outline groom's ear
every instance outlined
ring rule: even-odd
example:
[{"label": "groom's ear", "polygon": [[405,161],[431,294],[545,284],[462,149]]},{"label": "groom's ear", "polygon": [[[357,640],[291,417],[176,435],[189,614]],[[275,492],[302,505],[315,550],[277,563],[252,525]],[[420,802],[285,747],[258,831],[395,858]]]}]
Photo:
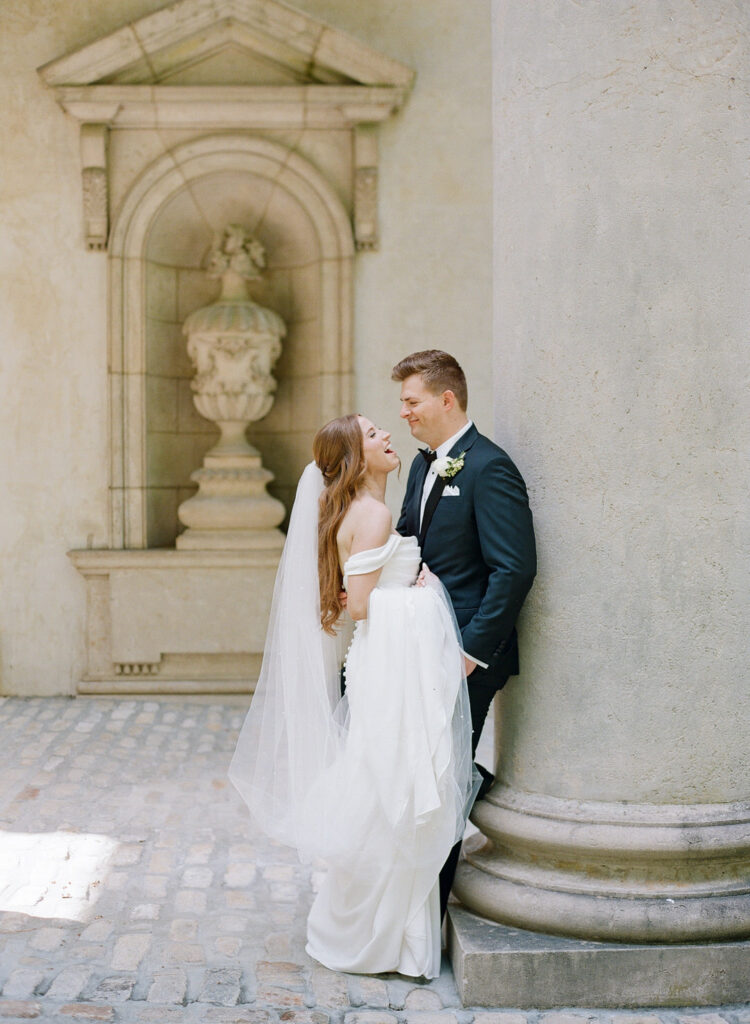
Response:
[{"label": "groom's ear", "polygon": [[456,398],[454,392],[448,389],[442,392],[442,400],[444,409],[447,411],[454,409],[456,405]]}]

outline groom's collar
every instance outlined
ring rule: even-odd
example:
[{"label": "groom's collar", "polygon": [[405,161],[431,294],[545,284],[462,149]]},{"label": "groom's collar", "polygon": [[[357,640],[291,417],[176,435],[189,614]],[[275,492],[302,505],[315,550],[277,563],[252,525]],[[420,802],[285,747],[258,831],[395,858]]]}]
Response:
[{"label": "groom's collar", "polygon": [[452,450],[458,443],[474,426],[473,421],[469,420],[458,431],[435,449],[438,458],[442,458],[449,455]]}]

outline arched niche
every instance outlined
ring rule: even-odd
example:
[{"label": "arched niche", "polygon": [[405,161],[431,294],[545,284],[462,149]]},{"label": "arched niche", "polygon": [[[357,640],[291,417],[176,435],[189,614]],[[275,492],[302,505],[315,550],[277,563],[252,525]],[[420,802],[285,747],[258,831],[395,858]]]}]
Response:
[{"label": "arched niche", "polygon": [[289,329],[276,372],[279,387],[272,411],[250,429],[249,436],[277,478],[271,488],[289,509],[296,480],[310,456],[310,440],[317,425],[352,408],[352,229],[342,203],[324,177],[302,156],[279,144],[249,135],[222,134],[201,137],[168,150],[135,181],[114,220],[110,243],[111,548],[171,547],[178,531],[177,506],[191,491],[190,475],[214,440],[214,427],[193,409],[190,386],[192,374],[180,328],[187,314],[217,297],[217,286],[200,269],[214,232],[235,221],[249,227],[266,246],[268,267],[263,279],[251,286],[253,299],[278,311]]}]

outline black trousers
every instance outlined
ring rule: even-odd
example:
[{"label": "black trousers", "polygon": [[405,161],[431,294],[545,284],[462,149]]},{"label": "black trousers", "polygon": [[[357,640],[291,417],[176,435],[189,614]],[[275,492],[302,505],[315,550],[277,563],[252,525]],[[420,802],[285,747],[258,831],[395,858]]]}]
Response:
[{"label": "black trousers", "polygon": [[[472,723],[472,755],[474,757],[489,708],[496,692],[504,687],[508,677],[486,682],[481,678],[485,671],[477,667],[468,680],[469,698]],[[448,900],[453,883],[461,850],[460,840],[451,850],[439,876],[441,921],[444,917],[447,909]],[[476,765],[483,779],[476,799],[482,799],[490,789],[495,776],[482,766]],[[474,681],[475,675],[480,677]]]}]

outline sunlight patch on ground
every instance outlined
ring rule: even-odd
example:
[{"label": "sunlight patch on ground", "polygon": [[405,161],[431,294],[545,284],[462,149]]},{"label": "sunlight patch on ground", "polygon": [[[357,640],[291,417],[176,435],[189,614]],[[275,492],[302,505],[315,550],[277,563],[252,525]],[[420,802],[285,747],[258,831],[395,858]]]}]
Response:
[{"label": "sunlight patch on ground", "polygon": [[42,918],[56,918],[83,921],[88,917],[102,890],[109,862],[118,846],[118,842],[104,835],[65,832],[35,833],[8,832],[0,830],[0,912],[14,912]]}]

